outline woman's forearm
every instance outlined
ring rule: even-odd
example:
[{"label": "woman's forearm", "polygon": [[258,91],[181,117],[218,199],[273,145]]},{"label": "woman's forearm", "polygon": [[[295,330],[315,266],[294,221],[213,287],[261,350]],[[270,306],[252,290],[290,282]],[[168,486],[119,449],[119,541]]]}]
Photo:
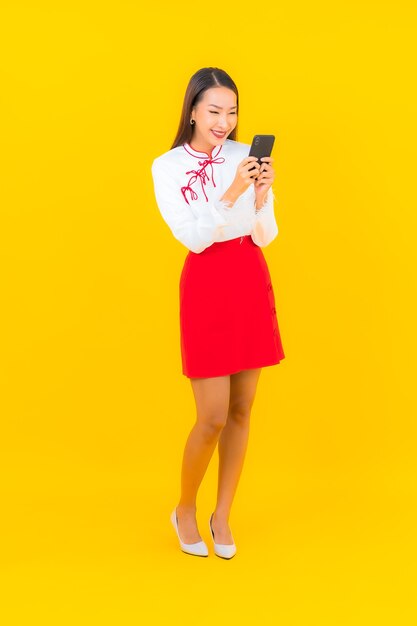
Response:
[{"label": "woman's forearm", "polygon": [[226,190],[226,191],[221,198],[221,200],[227,202],[229,206],[230,209],[239,197],[234,190],[232,186]]}]

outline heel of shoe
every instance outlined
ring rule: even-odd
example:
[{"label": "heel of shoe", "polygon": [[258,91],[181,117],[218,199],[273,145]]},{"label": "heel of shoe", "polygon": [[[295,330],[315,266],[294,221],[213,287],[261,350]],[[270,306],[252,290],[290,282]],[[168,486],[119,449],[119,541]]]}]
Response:
[{"label": "heel of shoe", "polygon": [[189,544],[183,543],[179,535],[176,508],[172,512],[170,518],[173,526],[176,532],[180,545],[182,551],[188,554],[199,556],[207,557],[209,553],[208,548],[204,541],[201,541]]}]

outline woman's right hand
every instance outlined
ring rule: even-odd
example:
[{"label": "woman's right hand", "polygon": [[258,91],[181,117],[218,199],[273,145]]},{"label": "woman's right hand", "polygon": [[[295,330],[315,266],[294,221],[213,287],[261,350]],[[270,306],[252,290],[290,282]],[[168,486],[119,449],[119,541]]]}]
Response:
[{"label": "woman's right hand", "polygon": [[[260,170],[260,166],[256,156],[251,156],[243,159],[237,167],[235,178],[230,188],[235,193],[238,198],[254,181],[258,175]],[[249,171],[255,166],[256,170]]]}]

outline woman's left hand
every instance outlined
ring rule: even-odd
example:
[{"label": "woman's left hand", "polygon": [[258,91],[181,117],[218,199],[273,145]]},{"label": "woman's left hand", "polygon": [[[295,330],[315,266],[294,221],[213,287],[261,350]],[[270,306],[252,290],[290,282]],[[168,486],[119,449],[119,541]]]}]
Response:
[{"label": "woman's left hand", "polygon": [[273,182],[275,178],[275,172],[273,168],[272,164],[274,160],[272,157],[265,157],[261,158],[262,162],[259,175],[254,181],[255,195],[257,200],[262,201],[265,199],[267,193]]}]

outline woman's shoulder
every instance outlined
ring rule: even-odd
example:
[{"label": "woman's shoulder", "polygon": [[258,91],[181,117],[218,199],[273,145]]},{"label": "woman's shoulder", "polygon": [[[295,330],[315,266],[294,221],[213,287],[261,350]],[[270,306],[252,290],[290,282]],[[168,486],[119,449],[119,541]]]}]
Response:
[{"label": "woman's shoulder", "polygon": [[183,155],[182,154],[184,150],[183,146],[178,146],[171,149],[155,157],[152,164],[153,168],[154,164],[159,165],[170,164],[174,164],[179,161],[179,157]]}]

